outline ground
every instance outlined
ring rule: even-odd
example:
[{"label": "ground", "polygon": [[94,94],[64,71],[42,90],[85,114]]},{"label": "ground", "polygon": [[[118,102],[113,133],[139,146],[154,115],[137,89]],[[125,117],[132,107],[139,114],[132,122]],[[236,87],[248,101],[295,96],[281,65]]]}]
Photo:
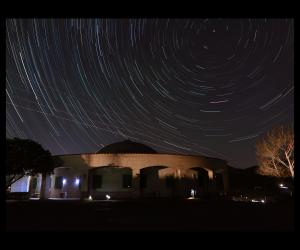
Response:
[{"label": "ground", "polygon": [[103,230],[107,231],[114,230],[122,231],[133,230],[137,231],[144,230],[151,231],[155,230],[182,231],[222,231],[226,230],[267,231],[292,231],[294,228],[294,208],[293,201],[286,201],[278,203],[263,204],[238,202],[220,200],[214,201],[188,200],[158,200],[108,201],[61,201],[53,200],[43,201],[32,200],[28,201],[7,201],[7,230]]}]

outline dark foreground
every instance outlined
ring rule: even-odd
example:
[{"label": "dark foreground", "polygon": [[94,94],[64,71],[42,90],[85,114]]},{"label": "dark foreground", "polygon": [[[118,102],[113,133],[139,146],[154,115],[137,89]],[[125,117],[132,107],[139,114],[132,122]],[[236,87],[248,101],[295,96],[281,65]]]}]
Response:
[{"label": "dark foreground", "polygon": [[226,201],[175,200],[166,200],[152,201],[148,200],[130,201],[56,201],[47,200],[49,201],[7,201],[7,230],[103,230],[107,231],[114,230],[122,231],[127,230],[133,230],[138,231],[143,230],[194,231],[231,230],[262,231],[292,231],[294,228],[294,207],[292,201],[286,201],[281,203],[267,204],[245,203]]}]

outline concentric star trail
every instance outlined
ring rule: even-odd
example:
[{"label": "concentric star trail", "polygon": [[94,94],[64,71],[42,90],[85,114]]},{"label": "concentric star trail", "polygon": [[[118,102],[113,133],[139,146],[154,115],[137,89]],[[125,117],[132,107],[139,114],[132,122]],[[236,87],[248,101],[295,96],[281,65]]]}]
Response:
[{"label": "concentric star trail", "polygon": [[231,165],[242,168],[256,164],[254,149],[255,140],[275,125],[294,123],[294,23],[292,19],[7,19],[6,24],[6,137],[29,138],[38,142],[55,154],[67,154],[95,152],[105,145],[121,140],[128,139],[144,143],[161,152],[189,154],[201,154],[228,160]]}]

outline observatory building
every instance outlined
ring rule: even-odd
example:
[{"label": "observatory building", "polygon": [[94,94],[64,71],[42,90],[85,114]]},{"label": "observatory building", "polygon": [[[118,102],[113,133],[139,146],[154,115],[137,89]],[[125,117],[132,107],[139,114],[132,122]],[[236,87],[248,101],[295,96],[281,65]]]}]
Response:
[{"label": "observatory building", "polygon": [[[111,144],[104,147],[96,153],[69,155],[63,155],[59,156],[64,162],[62,167],[54,169],[54,173],[46,178],[46,198],[78,198],[103,199],[124,199],[145,197],[180,197],[184,198],[193,197],[200,197],[207,194],[220,193],[227,193],[228,187],[227,162],[223,160],[204,156],[172,154],[159,153],[146,145],[126,140],[124,141]],[[28,192],[38,195],[41,187],[41,176],[32,176],[23,178],[11,186],[11,191],[19,191]]]}]

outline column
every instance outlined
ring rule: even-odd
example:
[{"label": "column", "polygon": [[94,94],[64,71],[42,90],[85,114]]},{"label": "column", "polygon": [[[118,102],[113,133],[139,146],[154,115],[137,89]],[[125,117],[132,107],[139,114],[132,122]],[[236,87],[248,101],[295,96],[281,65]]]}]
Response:
[{"label": "column", "polygon": [[208,188],[209,193],[213,193],[216,192],[216,183],[214,177],[214,172],[212,170],[208,170],[208,175],[209,179]]},{"label": "column", "polygon": [[133,193],[133,197],[136,198],[140,197],[140,169],[132,169],[132,185]]}]

